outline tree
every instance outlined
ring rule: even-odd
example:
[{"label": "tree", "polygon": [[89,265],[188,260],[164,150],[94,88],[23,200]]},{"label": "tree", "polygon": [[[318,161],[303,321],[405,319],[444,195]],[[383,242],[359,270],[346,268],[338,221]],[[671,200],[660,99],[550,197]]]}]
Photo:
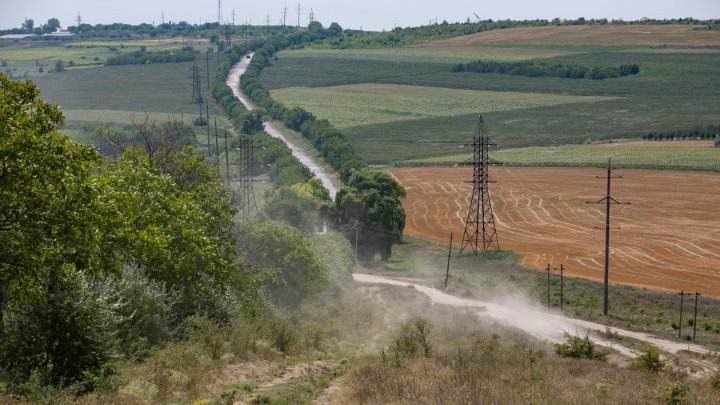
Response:
[{"label": "tree", "polygon": [[101,244],[102,262],[106,268],[118,272],[123,264],[137,265],[152,280],[160,282],[181,292],[180,310],[188,314],[197,310],[199,301],[207,297],[215,290],[223,291],[230,277],[234,259],[234,243],[231,232],[233,211],[229,195],[203,161],[203,157],[195,155],[191,148],[179,153],[174,158],[165,160],[166,166],[160,168],[139,149],[131,147],[122,158],[100,168],[96,183],[99,190],[99,213],[104,219],[100,226],[102,235]]},{"label": "tree", "polygon": [[238,228],[238,250],[240,254],[240,261],[243,271],[258,279],[258,283],[271,303],[280,308],[293,308],[300,304],[303,298],[311,295],[327,284],[326,269],[314,252],[309,240],[297,229],[282,222],[269,221],[262,223],[245,222]]},{"label": "tree", "polygon": [[99,159],[99,155],[91,148],[72,142],[56,131],[56,127],[62,124],[64,119],[59,109],[41,100],[39,89],[30,82],[22,83],[9,80],[5,75],[0,74],[0,202],[0,305],[0,332],[2,325],[2,316],[6,295],[21,296],[43,284],[48,272],[65,264],[71,264],[78,268],[92,268],[92,260],[97,240],[95,205],[96,189],[91,182],[90,171]]},{"label": "tree", "polygon": [[21,29],[26,32],[28,33],[32,33],[34,29],[34,20],[32,19],[25,19],[21,26]]},{"label": "tree", "polygon": [[359,258],[365,261],[371,260],[377,252],[381,255],[382,260],[388,260],[391,254],[391,248],[392,244],[400,241],[405,223],[405,213],[400,201],[406,194],[402,186],[385,173],[363,170],[352,175],[347,184],[336,196],[334,212],[338,226],[354,246],[357,235],[358,243],[356,247]]},{"label": "tree", "polygon": [[61,72],[65,70],[64,66],[64,62],[61,60],[57,60],[54,66],[54,71],[57,72]]},{"label": "tree", "polygon": [[325,204],[330,201],[329,194],[327,190],[323,187],[319,179],[314,178],[307,183],[298,183],[291,186],[284,186],[279,188],[268,194],[265,205],[265,209],[269,217],[275,220],[284,221],[306,233],[314,232],[322,228],[323,215],[326,211]]},{"label": "tree", "polygon": [[55,32],[60,29],[60,23],[58,19],[56,18],[52,18],[48,19],[47,24],[43,26],[43,31],[46,33],[51,33]]}]

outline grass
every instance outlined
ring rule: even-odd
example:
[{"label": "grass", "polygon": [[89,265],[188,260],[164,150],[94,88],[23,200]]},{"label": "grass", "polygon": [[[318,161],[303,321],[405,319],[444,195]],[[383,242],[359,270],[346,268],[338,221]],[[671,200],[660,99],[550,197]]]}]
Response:
[{"label": "grass", "polygon": [[[604,167],[607,163],[608,158],[611,158],[615,167],[628,168],[643,168],[685,170],[720,171],[720,150],[712,147],[680,148],[674,147],[673,142],[654,142],[644,147],[638,146],[621,146],[609,148],[574,145],[555,147],[530,147],[498,150],[490,152],[490,157],[495,160],[517,166],[561,166]],[[411,165],[449,165],[468,162],[472,161],[472,153],[454,155],[412,160],[401,163]]]},{"label": "grass", "polygon": [[[348,376],[337,400],[341,403],[413,403],[434,404],[457,403],[518,403],[587,404],[626,403],[630,397],[633,404],[655,404],[664,399],[669,387],[678,387],[676,397],[698,405],[714,403],[717,394],[705,379],[690,379],[680,373],[649,374],[595,360],[561,358],[551,354],[544,347],[530,342],[510,344],[507,333],[492,325],[475,328],[456,324],[442,329],[442,339],[439,332],[431,336],[437,347],[434,354],[429,357],[420,356],[398,364],[379,358],[359,364]],[[468,324],[476,324],[476,319],[467,319]]]},{"label": "grass", "polygon": [[[263,85],[275,90],[291,87],[325,87],[351,84],[376,83],[486,91],[618,97],[608,101],[573,104],[571,109],[564,105],[531,107],[518,110],[489,112],[484,114],[490,137],[504,148],[513,147],[563,145],[639,136],[648,132],[684,129],[700,125],[716,124],[720,118],[720,82],[715,80],[720,64],[720,51],[660,52],[649,48],[641,52],[631,50],[578,53],[541,60],[550,63],[577,64],[588,66],[617,66],[624,63],[638,63],[641,73],[632,77],[594,81],[451,72],[452,62],[418,61],[403,61],[403,56],[393,56],[396,50],[375,50],[371,52],[386,52],[386,56],[373,59],[358,58],[354,51],[334,51],[324,54],[318,50],[298,51],[287,58],[283,52],[273,66],[265,70],[262,77]],[[370,123],[346,128],[344,132],[360,155],[371,163],[381,163],[463,153],[458,147],[471,139],[478,113],[472,113],[374,124]],[[365,104],[350,105],[349,110],[366,108]]]},{"label": "grass", "polygon": [[498,111],[520,110],[535,107],[579,103],[586,103],[611,100],[611,97],[573,96],[553,94],[481,91],[414,86],[379,84],[361,84],[318,88],[297,87],[280,89],[272,92],[272,97],[290,107],[300,106],[317,115],[327,119],[340,130],[360,125],[368,125],[409,120]]},{"label": "grass", "polygon": [[[678,339],[679,300],[677,294],[659,292],[638,288],[614,285],[609,290],[609,317],[602,316],[603,294],[603,283],[564,277],[564,315],[642,332],[652,333],[667,339]],[[527,269],[515,264],[514,255],[507,253],[486,257],[465,252],[459,255],[453,253],[447,292],[456,296],[471,297],[483,300],[518,294],[530,297],[541,304],[547,301],[547,273]],[[390,263],[382,263],[376,268],[365,271],[391,277],[420,278],[437,287],[443,287],[447,260],[447,246],[441,246],[431,242],[405,236],[404,243],[394,246]],[[720,300],[702,297],[698,310],[697,342],[714,350],[720,350]],[[554,310],[559,310],[559,275],[553,273],[551,279],[551,305]],[[683,336],[693,331],[687,312],[684,318]]]},{"label": "grass", "polygon": [[[143,46],[156,49],[163,49],[176,48],[182,45],[168,43],[146,42],[137,42],[83,41],[81,42],[22,42],[0,45],[0,60],[6,61],[8,66],[2,70],[9,68],[14,76],[19,77],[26,74],[31,77],[45,76],[53,69],[56,61],[60,60],[64,61],[66,69],[71,70],[79,68],[88,68],[102,65],[107,58],[123,53],[132,52]],[[69,66],[69,61],[73,61],[73,66]],[[39,72],[40,67],[45,71],[43,73]]]}]

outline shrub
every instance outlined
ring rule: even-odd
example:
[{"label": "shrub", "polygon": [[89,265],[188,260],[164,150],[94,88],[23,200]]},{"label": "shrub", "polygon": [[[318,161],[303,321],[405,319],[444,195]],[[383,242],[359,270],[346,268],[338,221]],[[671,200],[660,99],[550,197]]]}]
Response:
[{"label": "shrub", "polygon": [[663,393],[657,398],[668,405],[681,405],[689,403],[686,397],[688,391],[688,387],[684,384],[680,383],[673,383],[663,391]]},{"label": "shrub", "polygon": [[114,353],[115,341],[112,332],[117,324],[117,320],[111,309],[108,298],[102,288],[94,288],[86,275],[71,268],[62,268],[51,271],[43,291],[11,307],[5,332],[0,343],[0,357],[5,366],[4,375],[13,383],[25,383],[36,377],[41,385],[66,386],[75,385],[79,391],[92,390],[95,379],[108,374],[112,371],[110,363]]},{"label": "shrub", "polygon": [[168,290],[163,283],[150,280],[141,269],[135,266],[123,266],[120,279],[112,280],[110,288],[114,297],[114,311],[118,317],[117,336],[120,340],[121,349],[127,354],[142,357],[148,356],[150,347],[165,341],[170,337],[170,327],[174,321],[173,306],[177,303],[179,294],[173,290]]},{"label": "shrub", "polygon": [[665,368],[666,364],[665,361],[660,358],[660,352],[655,346],[648,344],[644,344],[641,350],[641,354],[633,361],[632,366],[634,369],[645,372],[656,374],[660,373]]},{"label": "shrub", "polygon": [[564,332],[567,342],[560,344],[554,344],[556,353],[563,357],[594,359],[603,360],[608,355],[608,351],[598,350],[593,342],[589,338],[587,334],[583,339],[577,335],[571,335],[567,332]]},{"label": "shrub", "polygon": [[715,389],[720,391],[720,370],[718,370],[713,373],[709,378],[709,382],[711,387]]},{"label": "shrub", "polygon": [[[432,347],[429,341],[429,336],[431,327],[428,321],[422,318],[418,318],[407,322],[403,322],[397,335],[393,338],[388,350],[390,357],[398,367],[401,365],[403,360],[415,358],[420,356],[429,357],[432,355]],[[383,359],[388,359],[383,351]]]}]

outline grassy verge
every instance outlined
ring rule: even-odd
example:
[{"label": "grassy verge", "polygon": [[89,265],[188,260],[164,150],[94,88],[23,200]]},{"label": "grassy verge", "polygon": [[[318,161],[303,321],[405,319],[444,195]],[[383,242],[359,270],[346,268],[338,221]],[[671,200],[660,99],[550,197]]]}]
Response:
[{"label": "grassy verge", "polygon": [[[637,331],[652,333],[660,337],[678,340],[679,300],[677,295],[624,286],[612,285],[609,291],[610,314],[607,318],[602,315],[603,295],[603,284],[577,279],[565,278],[563,292],[563,313],[569,316]],[[513,252],[489,252],[476,256],[471,253],[453,254],[447,292],[455,295],[483,299],[489,299],[518,294],[530,297],[538,303],[547,303],[547,273],[522,268],[515,264]],[[405,243],[394,246],[393,255],[389,263],[379,264],[377,268],[366,270],[387,276],[397,277],[420,278],[437,287],[443,287],[447,260],[447,247],[405,236]],[[702,297],[698,307],[697,342],[715,350],[720,350],[720,300]],[[559,311],[560,293],[559,274],[553,272],[551,276],[551,308]],[[686,301],[682,340],[687,340],[692,333],[692,317],[687,317],[691,310]]]}]

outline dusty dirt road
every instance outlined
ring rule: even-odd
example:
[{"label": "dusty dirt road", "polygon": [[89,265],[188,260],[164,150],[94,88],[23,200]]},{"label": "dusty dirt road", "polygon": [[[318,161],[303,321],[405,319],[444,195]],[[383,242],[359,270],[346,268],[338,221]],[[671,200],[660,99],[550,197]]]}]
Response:
[{"label": "dusty dirt road", "polygon": [[[355,273],[352,278],[357,282],[363,283],[386,284],[401,287],[411,287],[428,296],[433,303],[448,305],[465,308],[472,310],[479,316],[485,316],[505,325],[519,329],[539,339],[553,343],[560,343],[565,341],[564,332],[582,335],[587,334],[591,335],[595,343],[614,349],[627,357],[634,358],[638,353],[616,341],[610,341],[602,337],[598,332],[608,331],[618,335],[635,339],[652,344],[661,350],[673,354],[677,354],[681,351],[688,351],[700,354],[709,354],[711,350],[699,345],[672,341],[655,337],[649,334],[630,331],[614,327],[607,327],[601,324],[567,317],[545,311],[542,307],[517,297],[504,303],[500,302],[481,301],[459,297],[447,294],[437,289],[415,282],[366,274]],[[701,370],[701,374],[713,372],[716,368],[712,362],[699,359],[687,359]]]},{"label": "dusty dirt road", "polygon": [[[292,143],[271,123],[266,121],[263,126],[266,132],[275,138],[282,140],[291,150],[293,155],[304,165],[309,168],[322,183],[325,188],[329,190],[331,198],[334,199],[339,187],[330,174],[309,156]],[[245,72],[252,59],[253,54],[251,53],[249,58],[244,58],[231,69],[227,78],[226,83],[231,89],[234,94],[248,110],[252,110],[254,107],[250,100],[241,92],[239,86],[240,78]]]}]

